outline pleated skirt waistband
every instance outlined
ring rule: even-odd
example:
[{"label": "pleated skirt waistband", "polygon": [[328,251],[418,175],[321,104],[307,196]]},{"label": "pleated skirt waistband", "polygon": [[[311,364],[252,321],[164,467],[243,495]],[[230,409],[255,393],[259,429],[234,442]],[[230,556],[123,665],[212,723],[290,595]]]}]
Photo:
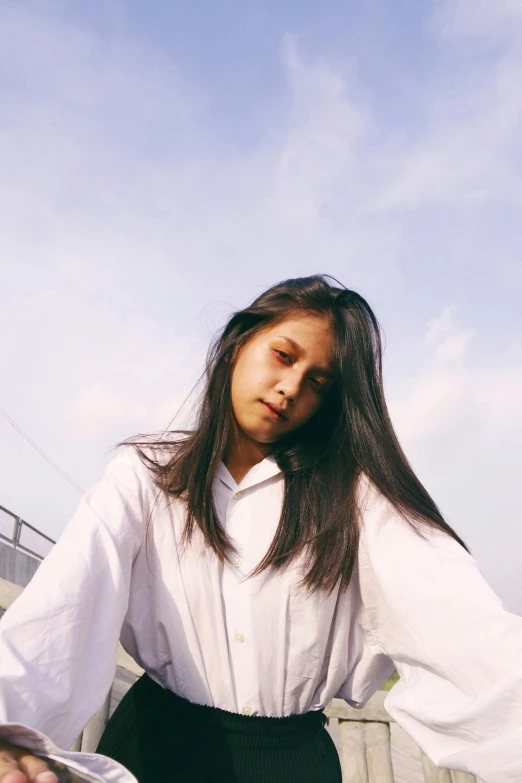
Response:
[{"label": "pleated skirt waistband", "polygon": [[120,762],[132,772],[140,783],[341,783],[341,768],[335,747],[325,728],[326,719],[322,710],[286,717],[260,717],[233,713],[217,708],[192,703],[155,683],[149,676],[143,675],[125,695],[110,720],[96,750]]},{"label": "pleated skirt waistband", "polygon": [[202,732],[207,736],[221,737],[226,734],[228,745],[238,745],[262,749],[290,747],[312,740],[325,727],[326,719],[322,710],[310,711],[304,714],[281,717],[254,716],[230,712],[219,708],[193,703],[170,691],[162,688],[145,674],[140,681],[140,686],[149,696],[155,700],[162,715],[175,726],[184,725],[190,726],[192,731]]}]

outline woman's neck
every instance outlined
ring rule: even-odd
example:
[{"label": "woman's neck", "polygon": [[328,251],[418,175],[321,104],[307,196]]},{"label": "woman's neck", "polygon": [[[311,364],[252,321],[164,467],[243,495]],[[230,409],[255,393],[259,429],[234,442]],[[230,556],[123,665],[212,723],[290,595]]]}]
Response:
[{"label": "woman's neck", "polygon": [[233,427],[226,446],[223,461],[225,465],[238,485],[251,469],[252,467],[260,462],[271,453],[272,448],[272,444],[266,444],[255,442],[249,438],[241,431],[237,427]]}]

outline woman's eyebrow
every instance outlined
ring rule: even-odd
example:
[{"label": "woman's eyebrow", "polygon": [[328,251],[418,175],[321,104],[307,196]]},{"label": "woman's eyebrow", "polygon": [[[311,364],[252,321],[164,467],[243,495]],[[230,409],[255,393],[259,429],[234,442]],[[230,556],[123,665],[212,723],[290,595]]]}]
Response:
[{"label": "woman's eyebrow", "polygon": [[277,337],[278,339],[282,339],[288,342],[294,349],[297,353],[303,353],[303,348],[291,338],[288,337],[283,335],[278,335]]},{"label": "woman's eyebrow", "polygon": [[[283,335],[278,335],[276,339],[282,339],[289,343],[298,354],[302,355],[304,351],[302,347],[296,342],[293,339]],[[333,372],[328,368],[322,367],[318,367],[313,370],[327,378],[325,379],[331,380],[333,377]]]}]

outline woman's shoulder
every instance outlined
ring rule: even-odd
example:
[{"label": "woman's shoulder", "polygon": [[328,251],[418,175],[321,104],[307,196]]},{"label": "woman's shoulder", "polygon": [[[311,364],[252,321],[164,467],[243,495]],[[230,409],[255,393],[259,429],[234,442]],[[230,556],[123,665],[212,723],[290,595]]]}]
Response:
[{"label": "woman's shoulder", "polygon": [[366,473],[361,472],[357,479],[355,490],[355,497],[358,513],[361,528],[365,526],[369,520],[373,520],[375,524],[377,518],[385,516],[385,512],[390,510],[391,504],[370,477]]},{"label": "woman's shoulder", "polygon": [[106,477],[121,485],[125,485],[130,489],[145,491],[152,490],[157,494],[158,486],[157,478],[162,471],[176,455],[180,447],[189,437],[190,432],[182,432],[141,435],[130,438],[117,446],[109,463],[106,470]]},{"label": "woman's shoulder", "polygon": [[156,434],[150,434],[134,436],[121,443],[117,448],[114,461],[123,464],[141,465],[150,470],[155,467],[162,467],[167,465],[175,456],[179,449],[192,434],[188,431],[179,431]]},{"label": "woman's shoulder", "polygon": [[465,549],[443,528],[429,523],[398,507],[389,500],[367,474],[361,474],[356,488],[360,535],[360,548],[362,552],[370,552],[387,560],[391,558],[393,553],[399,551],[417,556],[421,553],[445,552],[444,556],[469,557]]}]

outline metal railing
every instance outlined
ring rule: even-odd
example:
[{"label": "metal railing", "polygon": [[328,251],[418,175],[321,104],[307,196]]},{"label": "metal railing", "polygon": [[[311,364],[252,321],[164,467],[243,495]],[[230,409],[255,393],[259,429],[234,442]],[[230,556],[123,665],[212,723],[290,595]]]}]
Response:
[{"label": "metal railing", "polygon": [[23,551],[40,560],[44,559],[50,551],[55,541],[38,530],[4,507],[0,506],[0,539],[8,542],[15,548]]}]

